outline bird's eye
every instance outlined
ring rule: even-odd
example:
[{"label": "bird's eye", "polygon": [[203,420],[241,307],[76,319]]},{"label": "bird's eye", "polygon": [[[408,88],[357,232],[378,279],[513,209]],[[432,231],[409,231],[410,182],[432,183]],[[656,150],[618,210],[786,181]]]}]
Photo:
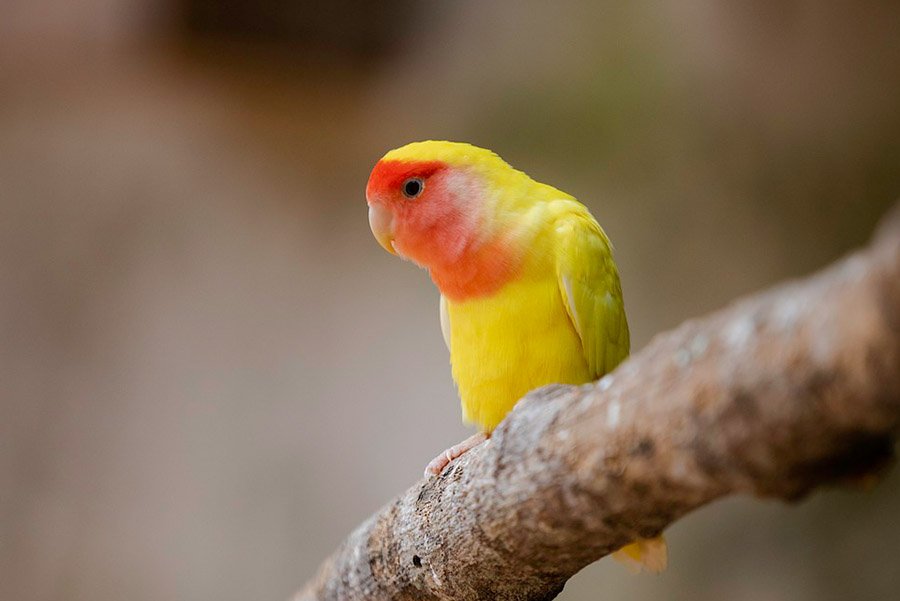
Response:
[{"label": "bird's eye", "polygon": [[423,191],[425,186],[424,181],[420,178],[411,178],[404,181],[402,185],[402,191],[405,197],[409,199],[413,199],[419,196]]}]

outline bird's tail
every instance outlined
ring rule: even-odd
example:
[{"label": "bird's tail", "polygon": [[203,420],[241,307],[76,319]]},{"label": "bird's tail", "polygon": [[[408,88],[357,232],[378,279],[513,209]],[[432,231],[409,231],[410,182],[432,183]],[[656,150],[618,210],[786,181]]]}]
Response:
[{"label": "bird's tail", "polygon": [[612,554],[615,559],[625,564],[634,574],[644,570],[653,573],[659,573],[665,570],[667,565],[667,546],[664,538],[660,536],[652,539],[640,539],[623,547]]}]

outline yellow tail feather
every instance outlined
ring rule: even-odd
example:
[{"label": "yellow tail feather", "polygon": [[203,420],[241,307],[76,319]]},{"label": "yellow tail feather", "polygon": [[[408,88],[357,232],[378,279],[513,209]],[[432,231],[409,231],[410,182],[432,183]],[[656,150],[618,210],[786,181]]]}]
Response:
[{"label": "yellow tail feather", "polygon": [[615,559],[623,563],[634,573],[638,573],[643,570],[653,573],[659,573],[665,570],[667,566],[667,546],[664,538],[660,536],[652,539],[640,539],[623,547],[612,554]]}]

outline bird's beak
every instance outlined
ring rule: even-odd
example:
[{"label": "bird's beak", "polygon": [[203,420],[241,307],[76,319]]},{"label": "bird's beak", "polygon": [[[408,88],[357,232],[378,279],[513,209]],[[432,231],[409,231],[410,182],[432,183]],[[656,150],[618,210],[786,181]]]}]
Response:
[{"label": "bird's beak", "polygon": [[393,216],[390,210],[378,204],[369,204],[369,222],[372,233],[380,245],[390,253],[396,255],[397,253],[393,246],[393,229],[392,224],[393,220]]}]

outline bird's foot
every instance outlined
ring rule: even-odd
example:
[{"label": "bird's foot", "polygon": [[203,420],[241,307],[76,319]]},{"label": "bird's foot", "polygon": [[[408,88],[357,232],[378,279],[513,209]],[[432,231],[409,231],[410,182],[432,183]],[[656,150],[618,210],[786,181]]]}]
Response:
[{"label": "bird's foot", "polygon": [[447,449],[442,453],[433,459],[427,466],[425,470],[425,477],[435,476],[440,474],[443,469],[452,461],[461,456],[468,451],[489,439],[490,435],[484,432],[480,432]]}]

